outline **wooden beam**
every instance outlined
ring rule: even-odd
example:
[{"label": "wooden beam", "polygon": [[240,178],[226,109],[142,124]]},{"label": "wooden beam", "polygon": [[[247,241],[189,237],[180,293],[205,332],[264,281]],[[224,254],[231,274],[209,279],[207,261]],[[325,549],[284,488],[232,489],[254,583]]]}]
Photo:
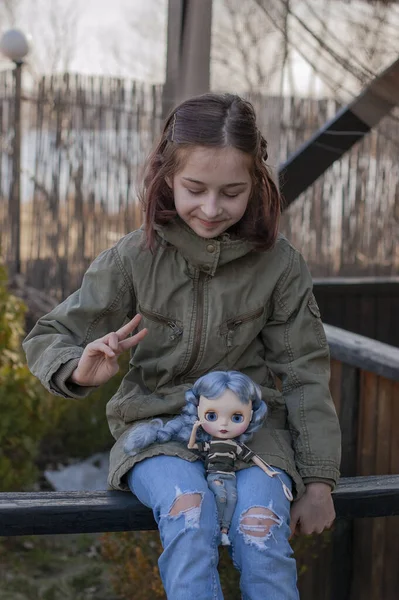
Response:
[{"label": "wooden beam", "polygon": [[166,79],[163,91],[163,117],[167,116],[173,107],[185,99],[209,91],[210,83],[210,59],[211,37],[212,0],[169,0],[168,11],[167,56]]},{"label": "wooden beam", "polygon": [[[45,534],[88,533],[111,531],[151,530],[157,527],[150,510],[142,505],[131,493],[112,491],[99,492],[36,492],[0,493],[0,536],[39,535]],[[338,517],[369,517],[399,515],[399,475],[345,478],[340,481],[333,495]]]},{"label": "wooden beam", "polygon": [[399,348],[356,334],[328,324],[324,324],[327,340],[329,344],[331,357],[339,361],[382,376],[388,379],[399,381]]},{"label": "wooden beam", "polygon": [[385,116],[399,103],[399,58],[368,85],[359,96],[322,127],[305,143],[295,152],[286,161],[279,169],[280,188],[287,207],[336,161],[340,159],[351,147],[365,136]]}]

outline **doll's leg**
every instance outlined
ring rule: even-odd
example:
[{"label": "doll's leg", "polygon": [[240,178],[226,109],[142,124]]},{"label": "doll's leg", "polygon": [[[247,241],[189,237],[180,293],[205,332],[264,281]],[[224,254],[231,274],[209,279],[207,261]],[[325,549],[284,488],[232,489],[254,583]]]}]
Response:
[{"label": "doll's leg", "polygon": [[[229,535],[232,545],[232,555],[235,566],[241,573],[240,583],[243,600],[263,600],[267,598],[274,600],[298,600],[299,596],[296,583],[297,578],[296,565],[288,539],[290,535],[289,521],[290,517],[290,504],[283,492],[281,482],[276,478],[268,477],[259,467],[255,466],[237,472],[238,501]],[[281,476],[286,485],[291,489],[291,479],[283,472]]]},{"label": "doll's leg", "polygon": [[129,487],[141,502],[152,509],[159,528],[163,550],[158,562],[161,576],[168,600],[186,600],[191,597],[200,600],[223,600],[217,569],[219,532],[215,499],[206,482],[203,463],[196,461],[191,463],[177,457],[157,456],[138,463],[128,474]]},{"label": "doll's leg", "polygon": [[218,518],[222,536],[221,537],[221,541],[222,545],[230,545],[228,534],[230,527],[236,504],[237,498],[236,481],[235,474],[215,473],[210,473],[207,477],[208,486],[212,491],[214,493],[217,506]]},{"label": "doll's leg", "polygon": [[235,510],[237,500],[236,479],[235,474],[214,473],[210,473],[207,478],[208,484],[215,496],[218,512],[219,522],[222,534],[222,545],[229,545],[229,539],[227,535],[231,525],[231,521]]}]

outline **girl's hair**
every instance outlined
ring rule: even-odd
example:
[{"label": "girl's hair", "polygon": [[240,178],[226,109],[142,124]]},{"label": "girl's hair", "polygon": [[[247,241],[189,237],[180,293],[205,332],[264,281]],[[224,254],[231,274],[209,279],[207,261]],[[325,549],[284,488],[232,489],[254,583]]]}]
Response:
[{"label": "girl's hair", "polygon": [[264,250],[271,248],[276,240],[281,209],[280,194],[267,166],[267,143],[257,127],[255,114],[252,104],[236,95],[209,93],[186,100],[174,109],[166,120],[161,136],[147,160],[144,175],[144,185],[140,197],[145,213],[146,246],[154,250],[155,244],[154,224],[165,224],[176,216],[173,192],[167,183],[166,178],[173,179],[174,174],[183,166],[188,150],[196,146],[215,147],[232,147],[252,157],[252,189],[245,214],[238,223],[233,226],[232,231],[241,238],[252,241],[257,249]]},{"label": "girl's hair", "polygon": [[[250,423],[246,431],[236,439],[244,443],[252,438],[253,433],[261,427],[266,416],[267,410],[266,404],[262,399],[261,391],[258,385],[247,376],[237,371],[215,371],[203,376],[197,380],[191,389],[185,393],[186,402],[181,415],[164,424],[161,419],[155,419],[149,423],[139,425],[133,429],[126,439],[124,446],[125,452],[131,455],[135,455],[142,449],[154,443],[163,443],[174,440],[188,444],[194,423],[198,420],[198,408],[200,397],[203,396],[209,399],[218,399],[227,388],[235,393],[243,404],[252,403],[252,415]],[[212,437],[201,428],[197,432],[198,441],[207,441]]]}]

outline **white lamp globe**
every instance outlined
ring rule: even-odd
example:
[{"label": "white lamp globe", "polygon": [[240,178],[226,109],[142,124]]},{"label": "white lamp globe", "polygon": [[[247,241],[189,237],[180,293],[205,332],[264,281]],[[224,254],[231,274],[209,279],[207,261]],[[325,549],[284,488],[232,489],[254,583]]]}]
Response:
[{"label": "white lamp globe", "polygon": [[30,49],[28,37],[21,31],[17,29],[12,29],[5,32],[0,39],[0,52],[4,54],[8,58],[15,62],[21,62],[23,58],[27,55]]}]

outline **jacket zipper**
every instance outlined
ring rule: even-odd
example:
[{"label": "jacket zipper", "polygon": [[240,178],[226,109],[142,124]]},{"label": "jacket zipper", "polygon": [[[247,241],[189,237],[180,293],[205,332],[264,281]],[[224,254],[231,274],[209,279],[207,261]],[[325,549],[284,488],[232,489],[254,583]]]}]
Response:
[{"label": "jacket zipper", "polygon": [[249,322],[258,318],[264,313],[264,306],[254,311],[249,312],[232,319],[230,319],[223,324],[220,328],[220,335],[227,335],[227,346],[229,349],[232,345],[232,340],[233,334],[238,327],[245,323]]},{"label": "jacket zipper", "polygon": [[201,344],[202,332],[204,317],[204,286],[207,276],[204,272],[200,272],[197,283],[196,295],[197,301],[196,316],[192,348],[189,360],[185,368],[175,379],[176,382],[182,383],[184,377],[189,373],[196,363]]},{"label": "jacket zipper", "polygon": [[174,340],[180,336],[181,336],[183,332],[183,327],[179,326],[177,322],[167,318],[157,313],[148,311],[141,308],[140,307],[139,311],[143,316],[152,321],[163,324],[168,326],[172,331],[171,335],[169,337],[170,340]]}]

